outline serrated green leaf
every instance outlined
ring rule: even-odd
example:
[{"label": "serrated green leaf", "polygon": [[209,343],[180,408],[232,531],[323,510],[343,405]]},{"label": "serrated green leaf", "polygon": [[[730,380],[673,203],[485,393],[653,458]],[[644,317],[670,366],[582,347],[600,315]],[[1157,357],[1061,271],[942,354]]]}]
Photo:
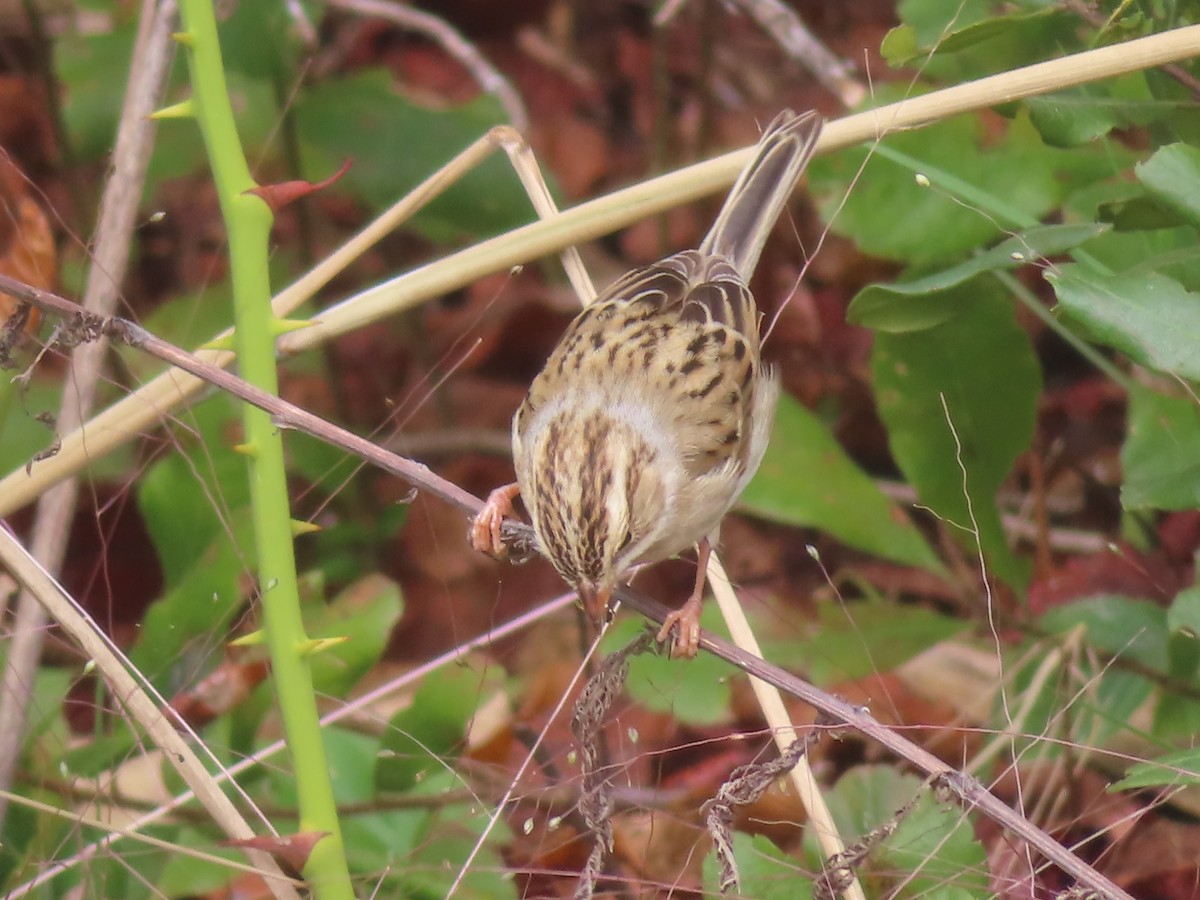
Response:
[{"label": "serrated green leaf", "polygon": [[1193,398],[1168,396],[1140,388],[1130,394],[1128,432],[1121,454],[1124,481],[1121,490],[1122,504],[1128,509],[1186,510],[1200,507],[1200,410]]},{"label": "serrated green leaf", "polygon": [[909,281],[870,285],[858,293],[847,310],[847,322],[877,330],[899,333],[936,326],[956,315],[964,297],[959,288],[974,292],[966,283],[975,276],[988,271],[1014,269],[1049,256],[1062,253],[1098,236],[1109,228],[1104,223],[1085,223],[1074,225],[1039,226],[1014,236],[964,262],[939,272]]},{"label": "serrated green leaf", "polygon": [[938,572],[942,569],[935,555],[906,514],[889,501],[870,478],[850,460],[819,419],[795,400],[783,395],[778,408],[772,439],[760,470],[742,495],[741,507],[758,516],[789,525],[819,527],[847,544],[888,559]]},{"label": "serrated green leaf", "polygon": [[1011,584],[1023,584],[1026,573],[1011,552],[1000,523],[995,494],[1017,456],[1030,445],[1041,382],[1040,368],[1025,332],[1017,326],[1010,303],[999,287],[983,280],[973,297],[963,303],[959,315],[934,327],[908,334],[878,334],[871,363],[878,409],[887,429],[894,458],[925,504],[951,523],[951,530],[973,548],[977,537],[969,533],[973,522],[978,529],[978,540],[994,572]]},{"label": "serrated green leaf", "polygon": [[1156,200],[1183,216],[1194,226],[1200,226],[1200,149],[1181,143],[1177,143],[1158,149],[1151,158],[1135,167],[1135,172],[1139,180]]},{"label": "serrated green leaf", "polygon": [[1045,276],[1054,289],[1062,311],[1070,320],[1082,326],[1093,339],[1121,351],[1138,363],[1194,380],[1200,377],[1200,355],[1196,351],[1195,335],[1200,334],[1200,297],[1188,291],[1175,280],[1151,271],[1118,275],[1103,275],[1078,265],[1067,265]]}]

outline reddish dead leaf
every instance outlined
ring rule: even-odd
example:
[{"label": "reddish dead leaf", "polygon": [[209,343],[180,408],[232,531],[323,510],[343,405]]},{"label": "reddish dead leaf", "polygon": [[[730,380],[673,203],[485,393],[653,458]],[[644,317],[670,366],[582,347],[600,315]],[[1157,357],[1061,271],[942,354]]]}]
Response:
[{"label": "reddish dead leaf", "polygon": [[[51,111],[53,107],[47,100],[41,80],[30,74],[25,75],[6,73],[0,75],[0,144],[5,150],[4,157],[16,157],[24,161],[27,167],[51,165],[57,156]],[[5,68],[14,67],[11,58]]]},{"label": "reddish dead leaf", "polygon": [[342,178],[352,165],[351,160],[346,160],[336,173],[317,183],[301,180],[290,181],[256,187],[246,192],[262,198],[275,214],[297,200],[321,190],[335,183]]},{"label": "reddish dead leaf", "polygon": [[621,234],[620,241],[624,257],[632,264],[649,264],[682,247],[695,246],[701,238],[705,225],[698,210],[693,205],[671,209],[663,216],[646,219],[632,225]]},{"label": "reddish dead leaf", "polygon": [[539,149],[563,188],[565,196],[573,200],[587,197],[597,192],[600,186],[611,173],[613,158],[613,149],[606,133],[597,125],[567,114],[555,123],[555,127],[544,132],[541,139],[544,150]]},{"label": "reddish dead leaf", "polygon": [[655,896],[654,885],[671,885],[674,897],[685,891],[699,891],[702,882],[701,871],[710,843],[706,830],[693,822],[672,813],[657,811],[633,811],[617,817],[614,823],[614,858],[625,863],[643,881],[640,891],[631,885],[630,896]]},{"label": "reddish dead leaf", "polygon": [[1030,611],[1036,615],[1075,600],[1103,594],[1115,594],[1167,601],[1190,581],[1191,567],[1169,564],[1162,553],[1143,553],[1122,543],[1116,552],[1106,552],[1071,558],[1049,576],[1031,585],[1029,593]]},{"label": "reddish dead leaf", "polygon": [[233,840],[223,842],[225,846],[249,849],[261,850],[271,854],[283,865],[298,873],[302,871],[316,843],[328,835],[328,832],[303,832],[298,834],[279,836],[258,836],[243,840]]},{"label": "reddish dead leaf", "polygon": [[550,819],[544,811],[530,805],[523,804],[514,808],[507,820],[514,836],[506,852],[507,861],[517,875],[518,896],[548,898],[573,896],[576,878],[559,873],[576,873],[584,866],[591,849],[592,835],[582,835],[567,821]]},{"label": "reddish dead leaf", "polygon": [[1167,514],[1159,525],[1158,533],[1163,550],[1173,560],[1186,563],[1191,561],[1200,545],[1200,512],[1193,510]]},{"label": "reddish dead leaf", "polygon": [[[52,230],[39,204],[30,196],[28,182],[9,157],[0,155],[0,206],[5,212],[0,218],[0,273],[42,289],[53,289],[56,275],[56,252]],[[0,294],[0,322],[6,321],[18,308],[18,302],[7,295]],[[30,310],[22,326],[29,333],[36,329],[39,318],[38,310]]]},{"label": "reddish dead leaf", "polygon": [[269,672],[269,665],[266,660],[243,661],[227,658],[208,675],[192,687],[176,694],[170,701],[170,705],[182,719],[193,728],[200,728],[236,707],[246,699],[252,690],[266,678]]}]

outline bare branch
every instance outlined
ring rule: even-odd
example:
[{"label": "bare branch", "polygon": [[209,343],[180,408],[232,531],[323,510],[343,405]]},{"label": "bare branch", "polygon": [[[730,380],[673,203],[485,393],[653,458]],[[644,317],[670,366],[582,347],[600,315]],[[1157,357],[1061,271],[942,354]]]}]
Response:
[{"label": "bare branch", "polygon": [[[0,291],[67,321],[62,333],[66,339],[87,338],[100,333],[144,351],[250,403],[272,415],[281,427],[297,428],[357,456],[454,505],[472,517],[483,507],[482,501],[418,463],[397,456],[298,407],[269,394],[159,338],[134,323],[115,317],[106,318],[93,315],[60,296],[0,275]],[[1028,843],[1049,861],[1103,897],[1133,900],[1129,895],[986,790],[976,779],[952,767],[872,718],[864,709],[854,707],[721,638],[702,631],[700,647],[821,711],[835,727],[849,727],[872,739],[932,777],[969,811],[978,810]],[[660,625],[669,613],[666,607],[627,587],[618,587],[614,595],[621,603]],[[506,520],[504,536],[532,542],[530,527]]]}]

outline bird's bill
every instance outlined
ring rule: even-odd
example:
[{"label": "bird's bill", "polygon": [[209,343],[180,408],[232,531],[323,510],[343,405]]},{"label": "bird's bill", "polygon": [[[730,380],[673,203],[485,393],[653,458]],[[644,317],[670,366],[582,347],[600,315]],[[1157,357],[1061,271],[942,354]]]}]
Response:
[{"label": "bird's bill", "polygon": [[585,612],[593,623],[601,624],[606,620],[609,603],[612,595],[612,587],[594,584],[587,582],[583,582],[578,585],[577,590],[578,595]]}]

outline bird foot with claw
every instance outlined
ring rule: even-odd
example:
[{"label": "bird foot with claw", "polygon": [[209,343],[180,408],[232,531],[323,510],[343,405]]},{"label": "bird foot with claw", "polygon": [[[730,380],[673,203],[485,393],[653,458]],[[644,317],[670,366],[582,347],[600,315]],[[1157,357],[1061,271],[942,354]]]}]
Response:
[{"label": "bird foot with claw", "polygon": [[681,608],[667,615],[656,637],[659,644],[665,643],[674,629],[675,633],[670,656],[690,659],[696,656],[699,648],[701,631],[700,620],[701,603],[698,598],[692,597]]},{"label": "bird foot with claw", "polygon": [[498,559],[508,558],[508,548],[503,538],[502,527],[506,517],[511,516],[513,512],[512,500],[519,494],[519,486],[515,483],[495,489],[491,492],[482,509],[473,520],[470,531],[470,543],[475,550],[489,554]]}]

